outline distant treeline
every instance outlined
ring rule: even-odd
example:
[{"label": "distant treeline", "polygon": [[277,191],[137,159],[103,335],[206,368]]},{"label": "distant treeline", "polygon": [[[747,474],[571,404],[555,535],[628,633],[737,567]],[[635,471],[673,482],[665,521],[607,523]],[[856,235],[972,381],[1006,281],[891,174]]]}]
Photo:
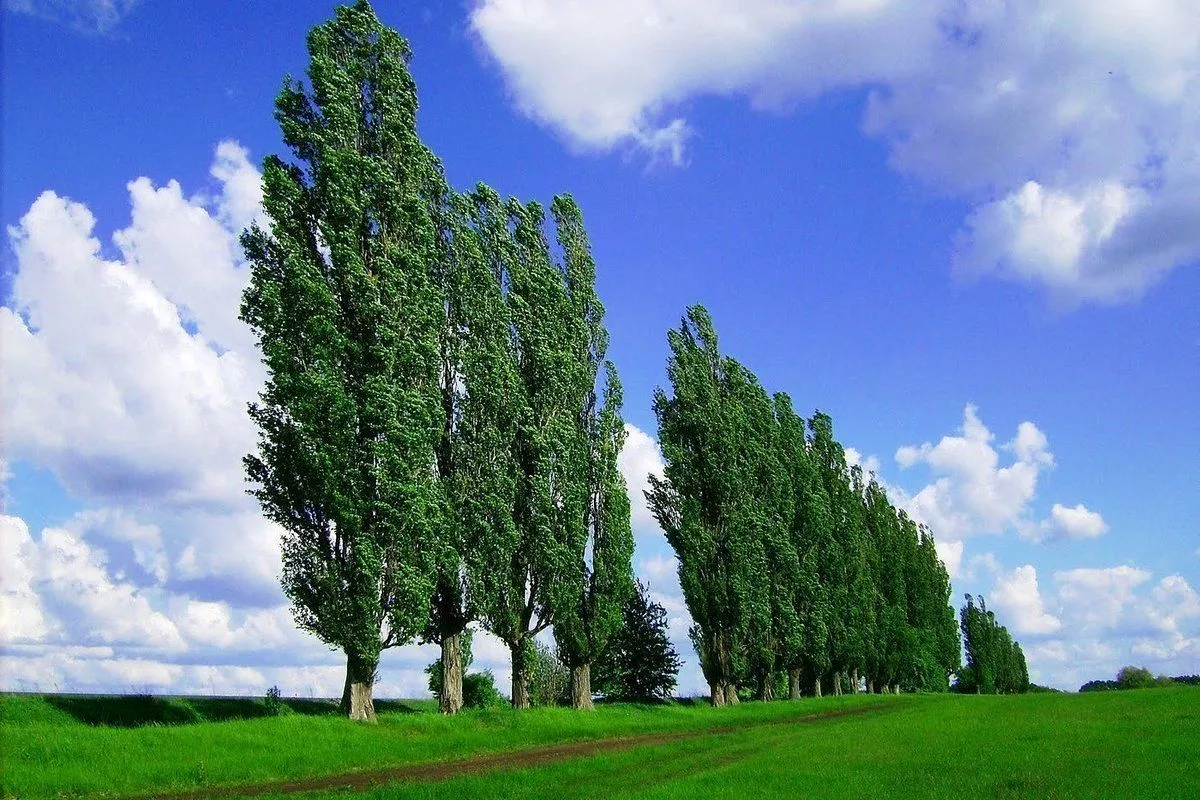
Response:
[{"label": "distant treeline", "polygon": [[1173,685],[1200,685],[1200,675],[1185,675],[1170,677],[1163,675],[1155,676],[1147,669],[1142,667],[1126,666],[1118,672],[1116,680],[1093,680],[1082,685],[1078,691],[1083,692],[1105,691],[1163,687]]}]

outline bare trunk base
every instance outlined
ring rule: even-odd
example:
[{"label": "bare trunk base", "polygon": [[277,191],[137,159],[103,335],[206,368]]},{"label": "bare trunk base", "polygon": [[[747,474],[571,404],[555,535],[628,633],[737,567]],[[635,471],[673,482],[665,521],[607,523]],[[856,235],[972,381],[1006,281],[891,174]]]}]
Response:
[{"label": "bare trunk base", "polygon": [[814,697],[818,698],[822,697],[822,691],[821,680],[819,676],[814,679]]},{"label": "bare trunk base", "polygon": [[894,684],[892,688],[892,693],[898,696],[901,692],[900,684]]},{"label": "bare trunk base", "polygon": [[773,676],[766,676],[760,683],[758,694],[758,700],[768,702],[774,700],[774,695]]},{"label": "bare trunk base", "polygon": [[841,673],[834,673],[834,696],[841,696],[843,692],[842,691],[842,686]]},{"label": "bare trunk base", "polygon": [[528,689],[528,680],[526,650],[525,642],[522,638],[517,645],[510,644],[510,652],[512,671],[511,703],[514,709],[528,709],[530,705]]},{"label": "bare trunk base", "polygon": [[347,666],[341,706],[343,712],[352,720],[374,722],[376,718],[372,695],[377,662],[354,654],[347,654]]},{"label": "bare trunk base", "polygon": [[722,707],[726,705],[724,687],[718,682],[710,682],[710,704],[714,707]]},{"label": "bare trunk base", "polygon": [[577,710],[590,711],[594,710],[590,680],[590,664],[584,664],[570,668],[572,707]]},{"label": "bare trunk base", "polygon": [[852,694],[857,694],[859,691],[859,675],[857,669],[853,669],[851,673],[850,690]]},{"label": "bare trunk base", "polygon": [[872,680],[869,677],[866,682],[866,691],[869,695],[874,693],[874,685]]},{"label": "bare trunk base", "polygon": [[439,710],[444,714],[456,714],[463,706],[463,691],[462,632],[444,637],[441,644],[442,690],[439,699]]},{"label": "bare trunk base", "polygon": [[789,699],[793,700],[797,700],[801,697],[800,680],[800,669],[794,669],[789,671]]},{"label": "bare trunk base", "polygon": [[724,687],[725,704],[731,706],[741,703],[737,693],[737,686],[732,683],[726,683]]}]

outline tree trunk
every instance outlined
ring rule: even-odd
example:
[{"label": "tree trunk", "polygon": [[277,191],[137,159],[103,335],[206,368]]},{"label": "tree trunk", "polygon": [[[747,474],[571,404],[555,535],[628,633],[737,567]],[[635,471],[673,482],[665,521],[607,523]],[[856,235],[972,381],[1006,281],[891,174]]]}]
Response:
[{"label": "tree trunk", "polygon": [[710,681],[710,702],[713,707],[721,707],[725,706],[725,695],[723,685],[718,681]]},{"label": "tree trunk", "polygon": [[512,692],[511,701],[514,709],[528,709],[530,705],[528,690],[528,680],[526,650],[526,642],[522,638],[515,646],[510,643],[510,651],[512,670]]},{"label": "tree trunk", "polygon": [[725,683],[724,688],[725,704],[731,706],[736,705],[740,703],[737,692],[737,686],[733,683]]},{"label": "tree trunk", "polygon": [[892,693],[896,695],[898,695],[901,693],[900,686],[898,683],[893,685],[892,689]]},{"label": "tree trunk", "polygon": [[869,695],[874,693],[874,685],[872,679],[868,677],[866,681],[866,691]]},{"label": "tree trunk", "polygon": [[374,709],[372,693],[376,675],[377,659],[372,660],[355,653],[347,653],[347,667],[341,706],[343,712],[352,720],[374,722],[376,718]]},{"label": "tree trunk", "polygon": [[793,669],[789,671],[789,698],[792,700],[797,700],[801,697],[800,680],[800,669]]},{"label": "tree trunk", "polygon": [[842,683],[841,678],[842,676],[840,672],[836,672],[834,675],[834,696],[842,696]]},{"label": "tree trunk", "polygon": [[850,690],[852,694],[857,694],[859,691],[859,676],[857,668],[852,670],[851,675]]},{"label": "tree trunk", "polygon": [[570,668],[572,707],[577,710],[592,711],[594,709],[590,679],[590,664],[584,664]]},{"label": "tree trunk", "polygon": [[768,675],[761,680],[758,693],[760,701],[768,702],[774,700],[774,695],[773,676]]},{"label": "tree trunk", "polygon": [[814,678],[814,697],[818,698],[822,697],[821,678],[818,676]]},{"label": "tree trunk", "polygon": [[443,636],[441,644],[442,679],[442,689],[439,701],[439,710],[444,714],[455,714],[463,707],[463,692],[462,631],[458,633]]}]

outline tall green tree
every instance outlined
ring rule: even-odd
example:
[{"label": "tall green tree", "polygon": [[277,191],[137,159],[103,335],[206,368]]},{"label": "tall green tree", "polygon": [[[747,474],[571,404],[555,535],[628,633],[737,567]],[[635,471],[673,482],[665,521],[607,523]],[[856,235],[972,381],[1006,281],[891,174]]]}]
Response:
[{"label": "tall green tree", "polygon": [[417,93],[407,67],[411,51],[403,38],[380,23],[368,3],[359,1],[308,33],[309,87],[288,78],[276,101],[276,117],[294,162],[268,156],[263,166],[263,202],[268,228],[251,227],[240,239],[252,269],[240,316],[257,335],[269,377],[260,399],[248,409],[260,432],[257,454],[245,457],[245,468],[265,515],[282,526],[282,584],[298,624],[347,656],[343,707],[353,719],[372,719],[372,690],[382,649],[409,643],[426,625],[433,578],[426,545],[437,536],[444,510],[433,473],[440,423],[438,336],[444,310],[437,277],[439,231],[433,210],[442,194],[440,166],[416,134]]},{"label": "tall green tree", "polygon": [[[463,705],[463,632],[474,617],[478,594],[488,588],[479,578],[478,560],[496,544],[516,540],[513,512],[518,480],[513,451],[519,419],[517,357],[510,333],[511,317],[504,292],[503,253],[508,242],[507,213],[497,193],[481,183],[472,193],[447,195],[440,209],[442,224],[440,284],[444,298],[439,344],[441,420],[437,457],[437,476],[447,512],[444,525],[430,549],[437,570],[426,641],[441,645],[442,690],[437,697],[443,713],[454,713]],[[492,569],[485,559],[482,570]]]},{"label": "tall green tree", "polygon": [[737,361],[721,355],[711,318],[703,306],[691,306],[679,330],[668,331],[670,354],[666,371],[674,393],[669,398],[662,389],[656,390],[654,404],[665,467],[663,479],[652,476],[647,499],[678,559],[681,588],[695,624],[689,632],[716,706],[737,702],[737,682],[748,677],[748,646],[769,618],[769,595],[764,592],[766,557],[762,531],[766,521],[754,483],[756,474],[753,414],[747,410],[747,394],[758,395],[747,372]]},{"label": "tall green tree", "polygon": [[[471,572],[478,584],[475,605],[485,626],[509,646],[513,667],[513,706],[528,707],[528,660],[533,636],[553,624],[555,610],[565,592],[561,578],[571,575],[585,549],[589,531],[590,469],[588,429],[584,423],[588,399],[594,391],[597,362],[578,278],[570,272],[580,266],[554,264],[545,231],[545,215],[541,205],[510,200],[504,204],[503,224],[497,207],[487,211],[486,257],[493,265],[507,305],[509,346],[516,380],[508,399],[517,416],[507,458],[514,480],[512,501],[502,535],[490,537],[473,553]],[[619,406],[619,384],[615,381],[605,424],[611,432]],[[610,490],[606,492],[610,517],[618,501]],[[572,287],[580,289],[580,297],[573,296]]]},{"label": "tall green tree", "polygon": [[776,667],[788,674],[789,699],[799,699],[801,692],[801,675],[805,667],[806,639],[812,621],[810,603],[819,589],[814,561],[803,557],[809,551],[803,534],[807,500],[806,494],[811,480],[811,460],[807,451],[805,422],[795,411],[790,397],[784,393],[776,393],[773,399],[777,432],[775,441],[776,459],[780,471],[778,500],[780,504],[779,519],[782,533],[786,538],[771,570],[775,623]]},{"label": "tall green tree", "polygon": [[967,664],[959,671],[954,690],[960,692],[985,694],[1006,693],[1021,693],[1029,690],[1029,678],[1025,658],[1019,643],[1015,642],[1005,627],[999,624],[993,611],[988,610],[984,598],[974,598],[967,594],[959,615]]},{"label": "tall green tree", "polygon": [[568,194],[555,197],[552,208],[574,326],[582,323],[584,335],[578,340],[583,349],[574,354],[583,383],[572,395],[576,411],[575,450],[573,461],[577,468],[567,479],[574,485],[571,493],[582,497],[582,512],[574,505],[576,517],[563,519],[571,562],[556,577],[553,604],[554,631],[559,656],[571,670],[571,704],[578,709],[592,709],[591,665],[621,625],[621,607],[633,589],[632,560],[634,546],[626,484],[617,463],[626,435],[621,412],[623,391],[614,365],[606,357],[608,335],[603,323],[604,310],[595,290],[596,271],[580,209]]}]

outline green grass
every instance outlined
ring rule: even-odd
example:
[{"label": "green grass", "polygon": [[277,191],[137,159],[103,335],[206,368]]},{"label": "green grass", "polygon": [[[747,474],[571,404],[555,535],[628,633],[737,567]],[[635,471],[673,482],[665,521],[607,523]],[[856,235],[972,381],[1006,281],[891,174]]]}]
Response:
[{"label": "green grass", "polygon": [[[347,772],[351,770],[453,759],[556,742],[640,733],[735,727],[732,731],[562,761],[551,765],[456,778],[438,783],[393,784],[353,796],[357,798],[487,798],[882,797],[959,798],[1200,797],[1200,688],[1175,688],[1085,695],[853,697],[743,705],[736,708],[609,706],[589,715],[562,709],[478,712],[450,720],[408,704],[382,712],[378,726],[356,725],[333,716],[305,715],[124,728],[89,726],[61,705],[40,698],[8,696],[2,699],[4,793],[26,798],[103,792],[111,796]],[[797,725],[764,725],[810,714],[872,704],[881,711]],[[305,797],[350,797],[342,791]],[[204,701],[182,701],[198,710]]]},{"label": "green grass", "polygon": [[[429,701],[382,702],[377,725],[355,724],[336,715],[334,706],[292,701],[303,712],[268,718],[258,700],[217,701],[206,698],[76,697],[0,695],[0,746],[3,756],[0,783],[4,795],[23,798],[91,795],[128,796],[164,791],[338,774],[352,771],[454,759],[548,744],[635,734],[695,730],[776,720],[838,707],[837,701],[759,704],[749,703],[728,710],[675,704],[660,707],[628,705],[603,706],[593,715],[555,708],[519,713],[506,709],[464,712],[454,719],[440,716]],[[854,704],[886,702],[884,698],[861,696],[844,700]],[[240,719],[230,708],[241,703]]]}]

